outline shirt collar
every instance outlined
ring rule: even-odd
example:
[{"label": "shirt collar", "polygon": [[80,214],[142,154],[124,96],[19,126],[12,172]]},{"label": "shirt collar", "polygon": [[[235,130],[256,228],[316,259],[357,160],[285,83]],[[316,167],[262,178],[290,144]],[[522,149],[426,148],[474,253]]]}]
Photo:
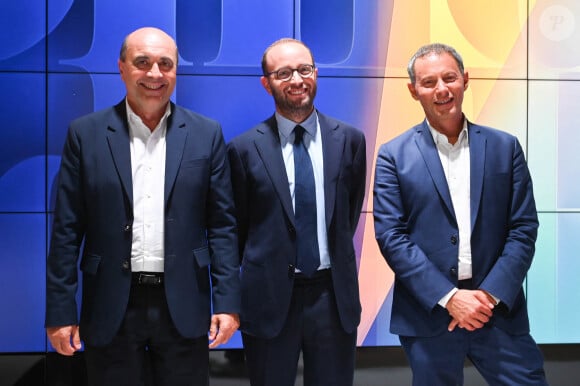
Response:
[{"label": "shirt collar", "polygon": [[302,126],[305,130],[311,137],[315,137],[317,129],[317,117],[316,110],[314,110],[307,119],[300,123],[297,123],[284,117],[277,112],[275,114],[278,129],[280,136],[287,140],[292,133],[296,125]]},{"label": "shirt collar", "polygon": [[168,103],[164,114],[153,132],[144,124],[142,120],[131,108],[126,97],[125,101],[127,112],[127,117],[130,129],[132,130],[134,134],[139,134],[142,136],[147,137],[156,132],[160,131],[159,128],[165,128],[167,119],[171,114],[171,103]]},{"label": "shirt collar", "polygon": [[[435,129],[431,125],[427,119],[427,123],[432,136],[436,145],[440,144],[445,145],[447,144],[451,146],[446,136]],[[463,122],[463,127],[460,133],[459,132],[458,140],[454,145],[459,145],[464,143],[468,145],[468,126],[467,121],[464,117]]]}]

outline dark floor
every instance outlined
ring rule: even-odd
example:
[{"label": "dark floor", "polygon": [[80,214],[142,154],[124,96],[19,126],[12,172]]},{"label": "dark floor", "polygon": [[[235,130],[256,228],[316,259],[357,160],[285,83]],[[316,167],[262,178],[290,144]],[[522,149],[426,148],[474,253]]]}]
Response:
[{"label": "dark floor", "polygon": [[[55,354],[23,354],[13,355],[1,354],[0,359],[0,386],[84,386],[84,363],[81,355],[69,359]],[[355,386],[395,386],[410,385],[411,373],[400,347],[358,348],[355,381]],[[580,343],[571,345],[540,345],[545,357],[545,368],[551,386],[580,386]],[[243,364],[236,355],[225,356],[225,351],[211,351],[210,358],[211,386],[230,386],[249,385]],[[465,386],[485,386],[486,384],[473,366],[467,363],[465,369]],[[302,385],[301,363],[296,385]]]}]

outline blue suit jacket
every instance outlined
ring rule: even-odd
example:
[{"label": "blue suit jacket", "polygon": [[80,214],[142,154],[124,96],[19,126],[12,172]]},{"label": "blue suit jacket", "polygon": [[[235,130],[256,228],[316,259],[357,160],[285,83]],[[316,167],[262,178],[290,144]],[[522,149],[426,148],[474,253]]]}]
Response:
[{"label": "blue suit jacket", "polygon": [[[131,268],[130,261],[132,240],[133,196],[129,135],[125,102],[80,118],[71,123],[63,152],[47,271],[47,295],[46,326],[59,326],[77,324],[77,305],[75,299],[77,287],[77,261],[84,241],[80,268],[83,274],[80,331],[85,342],[95,345],[106,345],[117,332],[126,310],[131,282]],[[212,292],[210,281],[213,286],[213,312],[239,313],[239,263],[230,175],[225,146],[219,124],[200,115],[171,104],[172,113],[169,117],[166,138],[165,200],[165,290],[170,313],[179,332],[186,337],[198,337],[208,333]]]},{"label": "blue suit jacket", "polygon": [[[272,116],[249,131],[233,139],[228,147],[236,205],[240,251],[242,262],[241,276],[242,296],[241,329],[246,333],[264,338],[274,337],[280,332],[289,309],[293,285],[292,275],[296,254],[294,212],[275,117]],[[353,127],[318,113],[323,145],[325,208],[329,250],[332,268],[332,278],[342,327],[348,332],[355,331],[360,321],[361,308],[358,287],[356,259],[353,238],[358,222],[364,196],[366,172],[366,148],[364,135]]]},{"label": "blue suit jacket", "polygon": [[[380,147],[378,154],[374,187],[374,216],[376,237],[381,251],[395,274],[395,280],[390,330],[396,334],[408,336],[434,336],[444,331],[451,319],[447,311],[436,303],[457,284],[458,250],[459,241],[458,228],[447,183],[434,141],[425,121]],[[516,334],[530,331],[522,283],[533,259],[538,223],[530,176],[520,144],[514,136],[486,127],[468,123],[470,160],[472,278],[475,286],[488,292],[501,299],[501,304],[495,308],[491,323],[504,330]]]}]

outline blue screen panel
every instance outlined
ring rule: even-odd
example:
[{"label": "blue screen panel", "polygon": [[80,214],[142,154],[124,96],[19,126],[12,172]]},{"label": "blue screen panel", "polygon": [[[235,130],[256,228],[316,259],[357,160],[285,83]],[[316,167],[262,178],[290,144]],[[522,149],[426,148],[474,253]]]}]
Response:
[{"label": "blue screen panel", "polygon": [[3,312],[0,318],[0,352],[37,352],[45,350],[44,318],[45,304],[45,267],[46,229],[45,214],[0,214],[0,269],[3,274],[0,283],[0,308]]},{"label": "blue screen panel", "polygon": [[29,0],[25,1],[3,1],[0,7],[0,37],[2,37],[2,44],[0,44],[0,70],[37,71],[44,71],[45,65],[46,0]]},{"label": "blue screen panel", "polygon": [[129,0],[125,1],[109,0],[97,1],[75,1],[66,15],[62,16],[58,14],[49,13],[51,22],[56,24],[55,31],[49,36],[48,49],[49,71],[74,71],[96,73],[104,72],[113,73],[118,72],[117,61],[121,45],[123,40],[127,34],[140,27],[149,26],[159,27],[174,37],[175,33],[176,7],[174,2],[165,2],[161,5],[156,3],[149,6],[141,1]]},{"label": "blue screen panel", "polygon": [[249,129],[270,116],[274,113],[274,107],[273,100],[260,84],[259,76],[193,76],[178,76],[175,101],[182,106],[217,120],[221,123],[226,141],[238,134]]},{"label": "blue screen panel", "polygon": [[389,1],[373,0],[366,1],[340,0],[333,2],[333,6],[329,8],[327,0],[314,0],[300,3],[299,27],[296,37],[305,42],[312,50],[318,67],[325,69],[324,74],[334,76],[362,76],[383,77],[385,66],[387,50],[387,44],[381,43],[389,40],[393,10],[393,2]]},{"label": "blue screen panel", "polygon": [[7,92],[0,95],[0,105],[4,109],[2,128],[0,132],[0,194],[0,212],[43,212],[45,208],[45,181],[44,177],[45,171],[44,155],[45,151],[45,78],[44,74],[28,73],[0,73],[0,83]]}]

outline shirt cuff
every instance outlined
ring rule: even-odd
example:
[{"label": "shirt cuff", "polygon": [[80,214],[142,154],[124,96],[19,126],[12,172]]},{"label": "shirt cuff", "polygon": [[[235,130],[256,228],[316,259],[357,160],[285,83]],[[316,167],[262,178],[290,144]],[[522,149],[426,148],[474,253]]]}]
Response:
[{"label": "shirt cuff", "polygon": [[446,308],[446,306],[451,297],[458,291],[458,288],[454,288],[442,298],[440,299],[438,303],[441,307]]}]

